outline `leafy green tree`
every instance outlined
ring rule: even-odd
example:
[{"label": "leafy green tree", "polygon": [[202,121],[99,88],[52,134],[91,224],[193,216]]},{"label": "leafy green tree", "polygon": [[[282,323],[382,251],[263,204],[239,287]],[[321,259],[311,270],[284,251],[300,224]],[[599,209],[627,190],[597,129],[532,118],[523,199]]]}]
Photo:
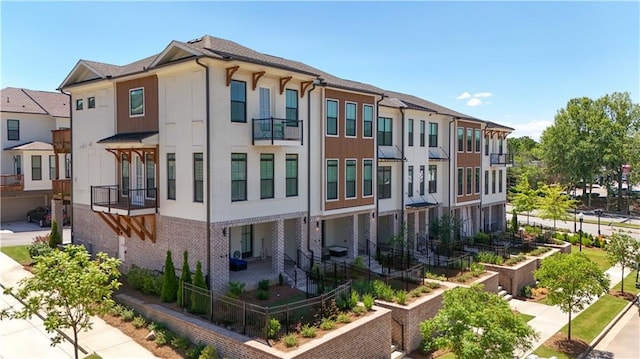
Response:
[{"label": "leafy green tree", "polygon": [[164,302],[175,302],[177,298],[178,283],[178,279],[175,273],[175,268],[172,259],[171,251],[168,250],[165,262],[161,294],[161,300]]},{"label": "leafy green tree", "polygon": [[443,306],[436,316],[421,323],[420,330],[425,342],[425,350],[449,348],[459,359],[491,358],[500,359],[511,359],[515,350],[527,350],[531,348],[533,340],[537,338],[536,332],[511,310],[507,302],[503,300],[496,295],[483,290],[482,286],[476,285],[469,288],[460,287],[446,291],[443,295]]},{"label": "leafy green tree", "polygon": [[113,305],[112,292],[120,287],[118,266],[121,262],[117,259],[108,257],[106,253],[98,253],[94,261],[83,246],[71,245],[60,251],[56,250],[40,256],[33,269],[34,276],[20,280],[18,289],[7,288],[4,293],[13,295],[24,303],[23,309],[17,310],[10,308],[0,310],[0,319],[6,318],[26,319],[35,314],[44,315],[44,327],[48,333],[56,333],[52,339],[52,346],[62,342],[63,337],[57,330],[71,329],[73,333],[75,358],[78,359],[78,333],[81,329],[86,331],[92,328],[92,322],[91,317],[97,314],[104,313]]},{"label": "leafy green tree", "polygon": [[62,239],[60,233],[58,229],[57,221],[53,219],[52,224],[51,231],[49,235],[49,247],[53,248],[53,249],[57,248],[57,246],[62,244]]},{"label": "leafy green tree", "polygon": [[529,220],[530,212],[535,209],[537,204],[538,198],[536,191],[530,187],[528,179],[526,177],[521,179],[515,187],[514,190],[515,193],[511,196],[511,202],[516,212],[520,213],[525,212],[527,215],[527,224],[529,224]]},{"label": "leafy green tree", "polygon": [[[191,294],[191,304],[190,308],[192,313],[206,313],[207,309],[207,297],[203,294],[199,292],[195,292]],[[196,270],[193,279],[193,286],[206,290],[207,286],[203,274],[202,269],[202,265],[200,261],[198,261],[196,266]]]},{"label": "leafy green tree", "polygon": [[453,239],[459,234],[462,227],[461,221],[453,216],[448,214],[445,214],[436,221],[431,225],[431,232],[444,243],[451,243]]},{"label": "leafy green tree", "polygon": [[585,308],[594,296],[599,296],[608,292],[609,284],[609,279],[598,266],[581,252],[567,254],[556,254],[543,260],[539,269],[535,272],[535,276],[539,281],[539,286],[548,288],[548,299],[552,305],[558,305],[563,312],[569,314],[568,329],[568,339],[571,340],[571,315]]},{"label": "leafy green tree", "polygon": [[[185,250],[183,254],[183,262],[181,276],[179,283],[177,295],[177,301],[180,306],[184,306],[185,301],[183,297],[183,283],[192,283],[191,273],[188,261],[188,252]],[[188,303],[188,297],[186,301]]]},{"label": "leafy green tree", "polygon": [[[613,265],[619,264],[621,267],[621,273],[623,280],[625,267],[633,267],[637,265],[636,261],[640,253],[640,242],[632,237],[628,234],[627,234],[620,231],[612,233],[605,247],[605,249],[608,261]],[[621,292],[624,293],[624,280],[621,281]]]},{"label": "leafy green tree", "polygon": [[544,185],[541,190],[542,194],[538,199],[537,204],[540,218],[553,220],[553,231],[555,232],[557,219],[565,221],[569,218],[567,211],[575,207],[575,201],[571,199],[563,192],[561,187],[557,184],[552,185]]}]

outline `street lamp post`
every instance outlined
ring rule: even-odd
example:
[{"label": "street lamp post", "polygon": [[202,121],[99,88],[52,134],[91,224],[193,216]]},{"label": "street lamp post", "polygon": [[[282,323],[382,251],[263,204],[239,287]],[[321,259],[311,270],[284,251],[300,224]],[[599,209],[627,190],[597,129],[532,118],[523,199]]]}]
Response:
[{"label": "street lamp post", "polygon": [[578,232],[577,231],[576,224],[577,208],[578,207],[574,207],[574,233]]},{"label": "street lamp post", "polygon": [[600,219],[603,212],[603,210],[601,209],[596,209],[595,212],[597,216],[598,220],[598,236],[602,235],[601,234],[600,225]]},{"label": "street lamp post", "polygon": [[582,250],[582,226],[584,218],[584,214],[582,212],[578,215],[580,224],[579,239],[579,247],[580,253]]}]

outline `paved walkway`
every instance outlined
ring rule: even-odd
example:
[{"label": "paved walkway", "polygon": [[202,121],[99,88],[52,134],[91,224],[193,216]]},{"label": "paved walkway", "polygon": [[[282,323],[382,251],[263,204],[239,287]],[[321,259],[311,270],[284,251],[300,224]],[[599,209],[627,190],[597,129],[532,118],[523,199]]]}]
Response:
[{"label": "paved walkway", "polygon": [[[5,319],[0,322],[0,358],[5,359],[63,358],[65,359],[74,357],[73,345],[66,341],[54,347],[50,346],[50,334],[45,331],[42,320],[35,316],[28,320],[11,320]],[[116,328],[109,325],[99,318],[93,317],[93,330],[79,333],[79,344],[89,353],[95,352],[105,359],[136,358],[156,358],[152,353]],[[23,269],[21,265],[0,251],[0,283],[5,287],[16,287],[19,280],[32,275],[31,273]],[[0,294],[0,307],[13,306],[17,308],[21,305],[14,297]],[[80,353],[80,358],[87,356]]]},{"label": "paved walkway", "polygon": [[[525,358],[560,330],[564,326],[568,323],[568,314],[563,313],[558,306],[549,306],[544,304],[513,299],[509,303],[512,308],[522,313],[534,316],[536,317],[527,323],[539,333],[539,339],[533,343],[532,350],[525,353],[517,353],[518,357]],[[618,266],[609,268],[606,272],[610,279],[610,287],[614,286],[622,280],[620,268]],[[585,308],[597,301],[598,297],[594,297],[589,304]],[[582,311],[572,314],[572,319],[576,318]]]}]

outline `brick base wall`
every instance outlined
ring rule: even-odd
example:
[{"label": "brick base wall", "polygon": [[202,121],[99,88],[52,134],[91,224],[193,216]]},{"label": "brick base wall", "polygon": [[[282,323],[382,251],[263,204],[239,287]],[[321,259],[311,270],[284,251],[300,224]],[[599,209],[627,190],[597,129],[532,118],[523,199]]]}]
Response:
[{"label": "brick base wall", "polygon": [[534,272],[537,268],[537,258],[529,258],[524,261],[517,264],[511,267],[507,266],[501,266],[489,264],[483,264],[487,270],[499,273],[499,285],[503,287],[507,292],[513,295],[519,295],[522,288],[526,286],[534,286],[535,284]]}]

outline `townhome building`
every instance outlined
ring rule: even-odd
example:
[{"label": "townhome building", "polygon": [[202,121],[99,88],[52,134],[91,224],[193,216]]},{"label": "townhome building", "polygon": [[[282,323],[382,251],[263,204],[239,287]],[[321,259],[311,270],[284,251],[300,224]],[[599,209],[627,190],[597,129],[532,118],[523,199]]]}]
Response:
[{"label": "townhome building", "polygon": [[[178,268],[182,263],[182,252],[188,250],[191,269],[201,261],[211,289],[226,292],[230,281],[239,281],[251,286],[264,279],[275,280],[291,263],[306,266],[316,258],[331,256],[353,258],[364,251],[369,251],[406,228],[411,248],[417,250],[429,234],[429,224],[450,211],[467,223],[466,235],[481,229],[480,211],[481,195],[475,170],[483,168],[482,154],[475,148],[476,130],[483,132],[488,123],[418,98],[337,77],[300,62],[264,54],[227,40],[206,36],[185,42],[173,41],[160,53],[124,66],[80,60],[59,87],[71,96],[72,119],[74,242],[86,245],[91,252],[103,251],[123,259],[126,268],[132,264],[161,270],[167,250],[171,250]],[[471,129],[472,150],[456,149],[457,127],[463,128],[463,146],[467,129]],[[457,167],[463,168],[462,195],[457,195]],[[497,210],[501,200],[498,192],[486,211]],[[510,129],[492,123],[492,128],[504,137]],[[471,180],[466,179],[466,169],[471,168]],[[465,192],[469,182],[473,190]]]},{"label": "townhome building", "polygon": [[481,230],[488,232],[492,232],[506,229],[506,206],[508,190],[507,185],[507,168],[512,167],[514,163],[513,154],[507,152],[506,138],[514,129],[493,122],[487,121],[484,130],[484,145],[482,162],[483,182],[481,209],[481,221],[482,225]]},{"label": "townhome building", "polygon": [[70,188],[71,160],[68,149],[54,146],[52,139],[61,139],[69,134],[70,120],[68,96],[59,93],[8,87],[0,90],[0,115],[2,120],[0,142],[2,150],[1,163],[1,222],[6,222],[28,219],[28,212],[39,206],[50,206],[52,198],[58,199],[62,208],[63,202],[70,204]]}]

